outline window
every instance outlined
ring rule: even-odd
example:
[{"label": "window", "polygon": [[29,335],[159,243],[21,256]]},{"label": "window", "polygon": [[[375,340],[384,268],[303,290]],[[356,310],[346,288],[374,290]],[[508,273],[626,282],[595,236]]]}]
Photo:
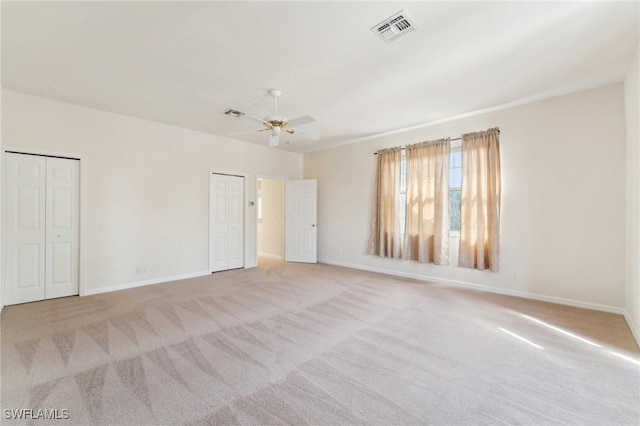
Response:
[{"label": "window", "polygon": [[406,153],[404,149],[401,154],[400,181],[400,192],[398,202],[398,214],[400,225],[400,232],[402,236],[405,233],[406,227],[406,208],[407,186],[407,168]]},{"label": "window", "polygon": [[[368,250],[369,254],[396,259],[415,260],[421,263],[449,264],[449,245],[458,246],[458,266],[482,270],[498,271],[501,180],[499,148],[499,128],[492,128],[485,131],[468,133],[453,141],[448,138],[408,145],[404,153],[401,147],[386,148],[378,151],[374,213]],[[473,220],[463,220],[462,213],[473,216]],[[465,203],[461,203],[463,183],[465,190]],[[447,168],[449,175],[443,176]]]},{"label": "window", "polygon": [[459,140],[451,143],[451,147],[449,169],[449,213],[450,229],[451,235],[459,235],[461,219],[460,215],[461,209],[460,210],[462,179],[462,166],[461,161],[462,157],[461,144]]},{"label": "window", "polygon": [[[450,235],[457,236],[460,230],[460,208],[461,198],[462,176],[461,157],[462,159],[461,145],[461,141],[452,141],[449,159],[449,205]],[[403,150],[401,156],[400,181],[400,195],[398,201],[398,214],[401,234],[405,234],[406,224],[406,206],[407,184],[407,164],[405,151]]]}]

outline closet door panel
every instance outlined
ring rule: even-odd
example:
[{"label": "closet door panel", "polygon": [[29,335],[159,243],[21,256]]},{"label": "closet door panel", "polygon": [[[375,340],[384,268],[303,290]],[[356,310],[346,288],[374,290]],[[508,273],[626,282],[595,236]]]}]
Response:
[{"label": "closet door panel", "polygon": [[11,153],[5,153],[5,187],[6,193],[5,222],[6,230],[4,292],[4,303],[8,305],[45,299],[45,218],[46,158],[37,156]]},{"label": "closet door panel", "polygon": [[47,158],[46,237],[46,299],[78,294],[78,264],[79,246],[78,242],[79,230],[79,161],[69,159]]},{"label": "closet door panel", "polygon": [[210,215],[209,222],[210,226],[209,233],[209,270],[213,272],[244,267],[244,177],[239,177],[212,173],[210,179]]},{"label": "closet door panel", "polygon": [[229,235],[228,258],[229,260],[228,269],[240,268],[244,266],[244,177],[230,176],[229,193],[228,200],[229,198]]}]

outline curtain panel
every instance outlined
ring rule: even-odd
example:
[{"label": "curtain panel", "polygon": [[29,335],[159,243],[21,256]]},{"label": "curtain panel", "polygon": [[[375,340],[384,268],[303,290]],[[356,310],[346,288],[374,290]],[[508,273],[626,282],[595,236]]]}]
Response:
[{"label": "curtain panel", "polygon": [[433,263],[439,265],[449,264],[449,170],[450,138],[420,143],[406,146],[407,176],[406,219],[406,227],[404,241],[404,259],[413,260],[423,263]]},{"label": "curtain panel", "polygon": [[462,135],[462,180],[461,203],[461,224],[458,266],[482,270],[487,269],[496,273],[499,269],[499,259],[500,247],[499,242],[501,182],[499,138],[499,131],[496,127],[483,132],[477,132]]},{"label": "curtain panel", "polygon": [[402,258],[402,237],[399,218],[398,203],[400,191],[401,157],[401,147],[378,150],[377,162],[376,187],[369,250],[369,254],[397,259]]}]

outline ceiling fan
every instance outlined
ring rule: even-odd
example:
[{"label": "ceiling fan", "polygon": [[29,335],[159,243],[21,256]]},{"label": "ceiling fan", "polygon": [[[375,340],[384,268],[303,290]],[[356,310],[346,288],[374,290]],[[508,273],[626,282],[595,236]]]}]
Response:
[{"label": "ceiling fan", "polygon": [[280,133],[285,132],[292,134],[297,134],[307,139],[316,140],[320,138],[318,134],[298,129],[294,127],[315,122],[315,118],[308,116],[303,116],[290,120],[283,116],[278,114],[277,101],[281,94],[281,90],[273,89],[268,92],[273,98],[274,102],[274,111],[273,115],[268,116],[263,119],[234,109],[227,109],[224,114],[238,118],[243,117],[248,118],[261,123],[265,127],[259,130],[237,133],[234,135],[268,131],[270,134],[268,146],[273,147],[278,146],[280,141]]}]

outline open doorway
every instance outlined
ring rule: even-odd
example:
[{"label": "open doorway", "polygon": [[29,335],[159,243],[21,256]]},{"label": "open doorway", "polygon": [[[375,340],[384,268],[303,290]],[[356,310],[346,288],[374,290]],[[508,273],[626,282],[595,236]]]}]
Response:
[{"label": "open doorway", "polygon": [[284,180],[264,178],[257,178],[257,204],[256,208],[257,216],[257,246],[258,264],[264,263],[270,260],[284,260]]}]

